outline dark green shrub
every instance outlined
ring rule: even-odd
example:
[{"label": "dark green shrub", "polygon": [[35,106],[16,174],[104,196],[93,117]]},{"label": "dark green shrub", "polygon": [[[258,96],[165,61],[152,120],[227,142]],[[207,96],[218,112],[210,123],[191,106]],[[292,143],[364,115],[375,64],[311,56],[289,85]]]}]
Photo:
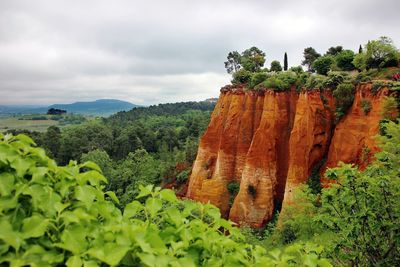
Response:
[{"label": "dark green shrub", "polygon": [[312,66],[314,70],[315,69],[317,73],[323,75],[327,75],[328,71],[330,70],[332,65],[334,62],[334,58],[331,56],[323,56],[318,58],[313,62]]},{"label": "dark green shrub", "polygon": [[177,182],[179,183],[183,183],[187,181],[189,177],[190,171],[192,170],[188,169],[186,170],[184,170],[179,173],[176,177]]},{"label": "dark green shrub", "polygon": [[294,72],[298,74],[301,73],[303,73],[304,72],[302,67],[300,66],[293,66],[295,67],[291,67],[289,70]]},{"label": "dark green shrub", "polygon": [[363,99],[361,102],[361,107],[365,115],[366,115],[370,112],[371,108],[372,108],[371,103],[369,100]]},{"label": "dark green shrub", "polygon": [[333,91],[333,95],[335,99],[336,105],[336,116],[337,120],[339,120],[346,114],[347,110],[351,107],[354,100],[354,92],[355,88],[353,84],[349,83],[342,83]]},{"label": "dark green shrub", "polygon": [[232,181],[227,184],[227,189],[230,195],[229,204],[231,206],[240,189],[240,183],[236,181]]},{"label": "dark green shrub", "polygon": [[343,72],[329,72],[328,77],[324,80],[323,85],[324,88],[329,88],[333,90],[337,88],[337,86],[347,80],[347,81],[349,80],[349,76],[347,73]]},{"label": "dark green shrub", "polygon": [[275,60],[271,62],[271,64],[270,71],[277,72],[278,72],[282,71],[282,67],[279,61]]},{"label": "dark green shrub", "polygon": [[336,55],[335,58],[336,65],[342,70],[346,71],[350,71],[355,69],[353,62],[355,55],[353,51],[349,50],[344,50]]},{"label": "dark green shrub", "polygon": [[311,90],[314,89],[324,89],[327,78],[326,76],[325,76],[313,74],[308,77],[306,82],[305,85],[306,88]]},{"label": "dark green shrub", "polygon": [[249,84],[249,88],[253,88],[257,85],[265,81],[269,76],[266,72],[255,72],[257,73],[253,73],[251,76]]},{"label": "dark green shrub", "polygon": [[248,71],[244,69],[241,69],[233,74],[233,78],[232,83],[235,84],[245,84],[249,82],[251,77],[251,72]]}]

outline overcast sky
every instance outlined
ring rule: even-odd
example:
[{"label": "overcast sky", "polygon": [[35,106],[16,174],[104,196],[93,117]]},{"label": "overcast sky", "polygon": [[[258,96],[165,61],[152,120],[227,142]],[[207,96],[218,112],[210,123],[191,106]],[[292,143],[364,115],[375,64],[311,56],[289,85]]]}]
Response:
[{"label": "overcast sky", "polygon": [[46,0],[0,0],[0,104],[41,104],[66,103],[104,98],[114,98],[144,105],[150,104],[204,99],[218,96],[220,87],[229,82],[231,77],[225,72],[223,63],[229,51],[236,50],[241,51],[255,45],[266,53],[267,65],[273,60],[283,60],[283,54],[287,51],[290,66],[300,64],[304,47],[313,46],[322,54],[331,46],[340,45],[357,51],[359,45],[383,35],[391,37],[399,48],[400,42],[400,31],[399,0],[369,0],[303,1],[287,0],[283,1],[189,0],[130,1],[106,0]]}]

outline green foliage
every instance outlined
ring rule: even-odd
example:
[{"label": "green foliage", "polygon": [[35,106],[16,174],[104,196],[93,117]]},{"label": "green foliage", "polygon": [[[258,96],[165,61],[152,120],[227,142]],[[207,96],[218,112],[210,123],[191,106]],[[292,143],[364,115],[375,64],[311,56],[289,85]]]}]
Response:
[{"label": "green foliage", "polygon": [[310,175],[308,179],[307,184],[310,189],[311,193],[315,194],[319,194],[320,193],[322,188],[321,181],[320,173],[321,169],[324,165],[326,161],[326,158],[324,158],[315,164],[315,165],[312,169]]},{"label": "green foliage", "polygon": [[313,72],[314,71],[313,66],[314,61],[319,57],[322,56],[318,53],[317,53],[315,49],[311,47],[307,47],[309,48],[305,48],[303,53],[304,59],[302,62],[302,65],[307,66],[308,70],[309,71]]},{"label": "green foliage", "polygon": [[249,84],[249,88],[253,88],[259,84],[265,81],[269,76],[266,72],[256,72],[251,75],[251,78]]},{"label": "green foliage", "polygon": [[245,69],[241,69],[233,74],[233,78],[232,83],[235,84],[244,84],[249,82],[251,78],[251,72]]},{"label": "green foliage", "polygon": [[349,83],[345,82],[347,83],[342,83],[338,85],[336,89],[333,91],[333,95],[335,99],[336,105],[336,116],[337,120],[339,120],[346,114],[347,110],[351,107],[354,100],[354,92],[355,88],[353,84]]},{"label": "green foliage", "polygon": [[0,227],[0,264],[14,266],[52,266],[56,265],[79,266],[100,266],[105,265],[146,266],[273,266],[285,264],[287,266],[331,266],[326,259],[321,258],[321,249],[316,246],[298,246],[282,251],[277,249],[269,252],[260,247],[245,244],[240,231],[229,222],[222,219],[218,209],[209,204],[205,205],[189,201],[179,201],[172,190],[161,190],[152,186],[141,186],[137,197],[121,211],[114,205],[119,201],[113,192],[103,192],[104,185],[107,181],[96,164],[91,161],[81,164],[71,161],[68,166],[60,167],[52,160],[45,155],[44,150],[36,147],[31,139],[26,136],[0,135]]},{"label": "green foliage", "polygon": [[280,62],[276,60],[272,61],[271,64],[270,71],[274,72],[278,72],[282,71],[282,67]]},{"label": "green foliage", "polygon": [[398,235],[400,229],[399,220],[400,208],[398,204],[400,194],[399,173],[399,156],[400,127],[389,122],[388,129],[389,137],[381,137],[385,140],[384,151],[376,156],[380,160],[362,172],[349,165],[342,165],[338,168],[327,171],[327,176],[332,179],[337,179],[341,185],[332,185],[331,190],[326,190],[322,196],[323,215],[321,219],[325,225],[337,233],[338,237],[334,240],[339,251],[337,256],[354,264],[364,266],[378,265],[395,266],[400,262],[400,242]]},{"label": "green foliage", "polygon": [[284,68],[283,66],[284,71],[287,71],[288,69],[288,59],[287,54],[285,51],[284,58]]},{"label": "green foliage", "polygon": [[335,61],[338,68],[345,71],[350,71],[355,69],[353,62],[355,55],[353,51],[351,50],[346,50],[342,51],[335,56]]},{"label": "green foliage", "polygon": [[292,85],[300,85],[299,77],[298,76],[295,72],[291,71],[286,71],[288,72],[280,72],[267,78],[263,83],[255,87],[255,89],[271,89],[277,91],[285,91],[290,89]]},{"label": "green foliage", "polygon": [[184,183],[189,179],[189,175],[191,171],[190,169],[186,169],[188,170],[184,170],[179,173],[176,177],[177,182],[180,183]]},{"label": "green foliage", "polygon": [[302,73],[303,72],[304,72],[301,66],[293,66],[295,67],[291,67],[289,70],[294,72],[298,74]]},{"label": "green foliage", "polygon": [[241,58],[241,63],[244,69],[250,72],[256,72],[260,71],[263,66],[265,62],[265,53],[258,48],[256,47],[251,47],[243,52]]},{"label": "green foliage", "polygon": [[332,56],[326,55],[328,56],[322,56],[313,61],[312,67],[317,73],[322,75],[326,75],[331,68],[331,67],[334,62],[334,58]]},{"label": "green foliage", "polygon": [[390,120],[394,121],[398,116],[398,104],[395,98],[390,96],[386,96],[388,97],[384,97],[384,99],[382,103],[381,114],[383,119]]},{"label": "green foliage", "polygon": [[361,102],[361,107],[365,115],[367,115],[370,111],[372,107],[371,102],[369,100],[363,99]]},{"label": "green foliage", "polygon": [[324,89],[327,79],[327,77],[322,75],[310,75],[307,79],[305,85],[306,88],[311,90],[314,89]]},{"label": "green foliage", "polygon": [[335,47],[330,47],[326,53],[326,55],[335,56],[342,52],[343,51],[343,47],[341,46],[337,46]]},{"label": "green foliage", "polygon": [[366,68],[366,59],[365,54],[361,53],[355,55],[353,60],[352,63],[355,67],[356,69],[361,70],[365,70]]},{"label": "green foliage", "polygon": [[230,51],[227,57],[227,61],[225,62],[224,63],[226,69],[229,74],[235,73],[236,72],[241,69],[241,57],[240,53],[236,51],[232,51],[231,53]]},{"label": "green foliage", "polygon": [[240,187],[240,183],[236,181],[232,181],[227,184],[227,189],[230,195],[229,204],[232,205],[235,198],[239,191]]},{"label": "green foliage", "polygon": [[365,53],[366,67],[369,68],[381,68],[386,67],[397,66],[399,61],[399,57],[398,52],[391,39],[387,37],[381,37],[380,39],[376,40],[369,41],[366,46],[366,55]]}]

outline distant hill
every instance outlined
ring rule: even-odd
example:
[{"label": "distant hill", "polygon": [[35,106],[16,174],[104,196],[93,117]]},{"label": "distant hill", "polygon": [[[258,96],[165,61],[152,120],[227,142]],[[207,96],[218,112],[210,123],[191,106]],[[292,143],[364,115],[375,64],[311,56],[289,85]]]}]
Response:
[{"label": "distant hill", "polygon": [[50,106],[33,106],[25,105],[27,106],[19,105],[0,105],[0,114],[46,114],[49,109],[60,109],[65,110],[69,113],[88,115],[101,116],[108,116],[121,111],[127,111],[135,107],[139,107],[139,106],[126,101],[124,101],[113,99],[102,99],[98,100],[85,102],[77,102],[69,104],[54,104]]},{"label": "distant hill", "polygon": [[69,113],[72,113],[88,115],[99,115],[106,116],[122,111],[126,111],[139,106],[126,101],[124,101],[113,99],[101,99],[96,101],[88,102],[77,102],[70,104],[55,104],[48,107],[48,108],[52,108],[65,110]]}]

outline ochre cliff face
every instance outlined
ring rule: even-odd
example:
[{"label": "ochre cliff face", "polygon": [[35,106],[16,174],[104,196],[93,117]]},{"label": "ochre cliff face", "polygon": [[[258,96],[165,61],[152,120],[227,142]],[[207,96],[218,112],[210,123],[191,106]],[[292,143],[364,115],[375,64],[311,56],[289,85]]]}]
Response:
[{"label": "ochre cliff face", "polygon": [[253,92],[244,93],[240,90],[236,92],[229,92],[221,94],[220,98],[212,115],[209,127],[202,138],[200,142],[197,158],[194,164],[187,194],[188,197],[202,202],[210,202],[220,208],[222,214],[227,217],[230,209],[229,204],[229,193],[227,189],[227,183],[234,181],[240,181],[241,177],[241,173],[246,159],[246,155],[251,143],[256,126],[257,127],[262,109],[262,102],[263,97]]},{"label": "ochre cliff face", "polygon": [[267,91],[264,97],[264,101],[260,123],[255,133],[249,150],[246,157],[246,162],[241,177],[240,190],[233,204],[230,214],[230,219],[240,224],[246,224],[255,227],[260,227],[265,221],[270,219],[272,216],[276,199],[282,199],[288,165],[286,159],[288,152],[288,141],[293,122],[297,96],[295,92],[276,93],[272,91]]},{"label": "ochre cliff face", "polygon": [[[381,119],[381,110],[382,100],[384,96],[388,95],[388,90],[380,90],[375,96],[371,91],[371,84],[362,84],[358,86],[352,107],[345,117],[336,127],[329,151],[326,165],[328,168],[337,166],[338,162],[342,161],[346,163],[352,163],[358,165],[362,170],[371,161],[373,154],[379,151],[374,138],[379,132],[379,123]],[[369,102],[371,105],[371,110],[366,114],[362,108],[362,102]]]},{"label": "ochre cliff face", "polygon": [[[357,87],[354,103],[348,114],[334,127],[334,100],[330,92],[306,91],[299,94],[292,90],[288,92],[277,92],[269,91],[261,92],[247,91],[240,87],[222,92],[211,118],[209,126],[201,140],[189,183],[187,197],[203,202],[209,202],[219,207],[223,216],[241,225],[249,225],[253,227],[260,227],[271,219],[275,208],[281,205],[283,210],[292,203],[294,189],[307,181],[312,170],[326,160],[326,164],[320,169],[336,166],[339,161],[357,164],[363,168],[372,158],[377,149],[373,136],[378,133],[382,98],[387,94],[387,90],[381,90],[377,95],[371,94],[371,84],[362,84]],[[240,189],[232,204],[230,194],[227,187],[232,182],[240,182]],[[361,107],[361,103],[367,101],[371,102],[371,111],[366,115]]]},{"label": "ochre cliff face", "polygon": [[334,119],[333,113],[334,107],[334,101],[332,95],[328,93],[322,95],[316,90],[311,92],[305,92],[301,93],[298,101],[294,126],[290,136],[289,145],[289,156],[288,154],[289,168],[287,174],[287,178],[284,196],[284,205],[292,203],[293,197],[293,191],[298,185],[306,182],[310,175],[312,168],[318,164],[325,157],[328,150],[332,134]]}]

